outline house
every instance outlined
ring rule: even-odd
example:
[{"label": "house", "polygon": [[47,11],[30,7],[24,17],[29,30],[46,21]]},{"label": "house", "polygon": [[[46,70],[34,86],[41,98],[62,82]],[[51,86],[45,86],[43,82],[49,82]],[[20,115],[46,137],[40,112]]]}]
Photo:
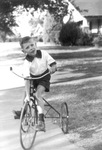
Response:
[{"label": "house", "polygon": [[87,27],[88,29],[88,24],[87,20],[75,7],[69,0],[65,0],[68,4],[68,14],[63,18],[63,22],[66,23],[69,21],[77,22],[77,23],[81,22],[81,28],[85,30]]},{"label": "house", "polygon": [[88,24],[88,28],[91,33],[96,33],[94,34],[102,33],[102,0],[74,0],[75,4],[82,10],[81,14],[87,19]]}]

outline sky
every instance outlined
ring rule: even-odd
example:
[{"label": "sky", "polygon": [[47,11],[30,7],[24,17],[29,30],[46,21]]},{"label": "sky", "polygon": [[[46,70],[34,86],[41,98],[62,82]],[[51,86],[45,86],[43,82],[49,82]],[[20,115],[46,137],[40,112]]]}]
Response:
[{"label": "sky", "polygon": [[102,0],[75,0],[73,1],[80,2],[89,2],[87,3],[92,2],[94,3],[95,2],[102,1]]}]

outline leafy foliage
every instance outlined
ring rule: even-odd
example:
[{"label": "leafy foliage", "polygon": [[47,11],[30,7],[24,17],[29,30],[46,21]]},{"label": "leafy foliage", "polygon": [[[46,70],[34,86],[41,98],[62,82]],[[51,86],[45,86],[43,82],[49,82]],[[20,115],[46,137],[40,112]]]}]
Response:
[{"label": "leafy foliage", "polygon": [[16,7],[20,6],[24,6],[24,8],[26,8],[29,12],[29,8],[34,8],[36,10],[39,8],[43,10],[49,10],[49,13],[54,14],[54,15],[57,20],[60,19],[67,14],[68,4],[69,3],[67,3],[62,0],[7,0],[3,1],[5,0],[0,0],[0,8],[1,12],[5,13],[4,12],[12,13]]},{"label": "leafy foliage", "polygon": [[70,22],[62,26],[62,28],[60,32],[59,38],[59,42],[60,41],[62,45],[76,45],[78,40],[78,38],[79,40],[81,36],[81,32],[82,32],[80,28],[77,23],[73,22]]},{"label": "leafy foliage", "polygon": [[[17,25],[15,21],[15,17],[13,12],[16,11],[17,11],[17,7],[21,6],[27,10],[29,13],[30,8],[33,8],[35,12],[37,9],[38,11],[38,7],[41,10],[48,10],[48,12],[52,15],[53,15],[55,21],[61,24],[62,26],[63,22],[63,17],[67,15],[68,13],[68,2],[63,0],[0,0],[0,30],[5,31],[3,32],[8,33],[11,27],[15,26]],[[74,0],[68,0],[71,1],[75,6],[75,7],[79,9],[74,3]]]},{"label": "leafy foliage", "polygon": [[4,42],[6,38],[7,33],[8,35],[13,34],[10,28],[13,26],[16,26],[17,25],[15,21],[15,18],[12,12],[13,12],[15,8],[13,6],[12,8],[11,2],[6,0],[4,1],[1,0],[0,3],[0,32],[1,30],[0,34]]},{"label": "leafy foliage", "polygon": [[100,33],[99,35],[93,38],[93,45],[97,46],[99,46],[97,47],[102,46],[102,35]]},{"label": "leafy foliage", "polygon": [[61,15],[63,15],[67,14],[68,3],[67,3],[62,0],[25,0],[27,1],[23,0],[8,0],[11,1],[13,8],[14,6],[16,7],[20,5],[23,5],[25,8],[29,9],[27,8],[32,8],[32,7],[36,10],[39,8],[43,10],[47,9],[48,11],[49,9],[49,13],[56,15],[55,16],[57,15],[59,19],[60,14]]},{"label": "leafy foliage", "polygon": [[19,6],[23,6],[28,12],[30,8],[34,8],[35,12],[39,7],[39,9],[44,10],[46,9],[47,10],[52,14],[53,14],[56,20],[62,22],[62,19],[65,14],[67,14],[67,12],[68,4],[64,2],[62,1],[64,0],[0,0],[0,30],[1,30],[7,34],[10,32],[10,28],[17,25],[15,21],[15,17],[13,13],[13,12],[18,9],[15,9]]},{"label": "leafy foliage", "polygon": [[47,13],[47,14],[44,21],[44,29],[43,36],[43,40],[45,43],[49,41],[51,42],[58,43],[58,38],[59,32],[61,28],[61,26],[60,22],[57,22],[53,16],[54,15],[52,15],[49,13]]},{"label": "leafy foliage", "polygon": [[77,42],[78,45],[87,46],[92,46],[93,44],[93,34],[89,33],[91,34],[83,32],[82,31],[81,37]]}]

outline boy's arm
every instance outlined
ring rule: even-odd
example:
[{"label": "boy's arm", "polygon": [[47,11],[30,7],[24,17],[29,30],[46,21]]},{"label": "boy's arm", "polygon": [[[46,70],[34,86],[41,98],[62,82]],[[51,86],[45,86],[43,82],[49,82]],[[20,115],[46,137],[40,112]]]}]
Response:
[{"label": "boy's arm", "polygon": [[[23,75],[25,78],[30,76],[29,68],[30,66],[30,62],[29,62],[26,60],[25,59],[23,66]],[[30,81],[29,80],[25,80],[25,85],[26,99],[28,99],[29,101],[30,97]]]},{"label": "boy's arm", "polygon": [[57,71],[57,67],[56,62],[52,57],[53,56],[49,55],[50,54],[45,51],[43,51],[44,55],[45,55],[45,59],[46,59],[48,64],[48,68],[51,74],[55,73]]},{"label": "boy's arm", "polygon": [[28,101],[30,98],[30,81],[28,80],[25,81],[25,86],[26,98]]}]

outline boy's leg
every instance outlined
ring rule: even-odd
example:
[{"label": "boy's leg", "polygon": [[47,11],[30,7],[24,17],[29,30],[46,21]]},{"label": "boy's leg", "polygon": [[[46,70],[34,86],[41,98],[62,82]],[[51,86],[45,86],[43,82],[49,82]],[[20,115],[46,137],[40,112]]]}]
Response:
[{"label": "boy's leg", "polygon": [[38,100],[38,109],[39,119],[38,124],[36,128],[36,130],[41,131],[45,131],[45,127],[44,116],[44,102],[42,98],[42,94],[43,95],[45,91],[45,87],[41,85],[38,85],[36,93],[36,96]]}]

